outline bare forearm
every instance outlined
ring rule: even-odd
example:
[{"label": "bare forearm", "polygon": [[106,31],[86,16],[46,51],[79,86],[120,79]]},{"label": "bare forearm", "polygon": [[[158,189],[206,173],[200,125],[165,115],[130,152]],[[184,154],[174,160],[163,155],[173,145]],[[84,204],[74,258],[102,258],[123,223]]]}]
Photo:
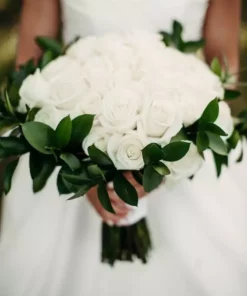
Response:
[{"label": "bare forearm", "polygon": [[21,64],[25,62],[31,58],[37,59],[40,54],[39,48],[35,45],[34,38],[37,36],[45,36],[56,37],[58,33],[59,21],[59,9],[58,0],[24,0],[23,3],[19,35],[19,42],[18,46],[16,63],[17,65]]},{"label": "bare forearm", "polygon": [[239,42],[240,20],[240,15],[241,7],[240,0],[211,0],[209,6],[206,19],[205,26],[204,34],[206,42],[205,54],[208,64],[215,57],[219,58],[222,63],[224,56],[228,62],[231,72],[234,73],[238,72],[239,64]]}]

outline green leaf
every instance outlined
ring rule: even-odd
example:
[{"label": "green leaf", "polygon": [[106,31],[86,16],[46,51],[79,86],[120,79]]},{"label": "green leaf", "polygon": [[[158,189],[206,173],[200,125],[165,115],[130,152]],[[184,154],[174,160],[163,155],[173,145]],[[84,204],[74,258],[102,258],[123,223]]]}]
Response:
[{"label": "green leaf", "polygon": [[224,100],[228,101],[229,100],[234,100],[240,97],[241,96],[241,92],[237,90],[225,89]]},{"label": "green leaf", "polygon": [[30,153],[29,163],[30,171],[30,172],[33,182],[33,192],[36,193],[42,190],[45,186],[47,182],[47,181],[53,172],[56,166],[55,159],[51,156],[44,155],[36,152],[37,151],[34,151]]},{"label": "green leaf", "polygon": [[7,89],[5,89],[4,92],[4,96],[6,111],[11,115],[14,117],[16,117],[12,104],[11,104]]},{"label": "green leaf", "polygon": [[215,74],[221,78],[221,74],[222,70],[220,62],[219,62],[218,58],[214,58],[211,63],[211,69]]},{"label": "green leaf", "polygon": [[60,173],[59,173],[57,177],[57,188],[60,195],[67,194],[71,193],[66,186],[64,181],[63,178]]},{"label": "green leaf", "polygon": [[228,156],[223,156],[218,154],[214,152],[213,153],[216,169],[217,174],[218,178],[220,176],[222,171],[222,167],[225,165],[226,166],[228,166]]},{"label": "green leaf", "polygon": [[19,104],[20,99],[19,92],[20,86],[18,86],[13,83],[8,87],[9,98],[10,96],[11,100],[11,103],[12,107],[17,107]]},{"label": "green leaf", "polygon": [[24,143],[23,139],[15,137],[1,137],[0,140],[0,158],[5,158],[10,156],[21,155],[27,153],[29,149],[27,148],[29,148],[25,142]]},{"label": "green leaf", "polygon": [[86,168],[83,165],[80,169],[74,172],[72,171],[68,168],[62,168],[60,172],[60,173],[64,180],[68,182],[69,183],[80,186],[88,183],[92,183],[92,179],[88,176]]},{"label": "green leaf", "polygon": [[63,52],[63,48],[61,44],[57,41],[51,38],[47,37],[36,37],[36,42],[43,51],[47,51],[47,50],[51,51],[54,55],[58,56],[62,54]]},{"label": "green leaf", "polygon": [[18,122],[15,122],[8,119],[1,118],[0,121],[0,135],[3,135],[8,131],[12,129],[13,129],[18,126]]},{"label": "green leaf", "polygon": [[221,136],[227,136],[227,133],[226,133],[218,126],[213,123],[207,123],[205,126],[205,130]]},{"label": "green leaf", "polygon": [[209,147],[216,153],[220,155],[227,155],[228,153],[227,145],[225,143],[221,138],[219,135],[214,134],[210,132],[206,132],[207,135],[209,139]]},{"label": "green leaf", "polygon": [[80,190],[82,186],[89,184],[90,183],[85,184],[87,183],[81,185],[77,185],[69,182],[65,179],[63,177],[63,182],[69,192],[69,193],[73,193],[75,194]]},{"label": "green leaf", "polygon": [[46,149],[45,147],[54,147],[55,132],[51,127],[42,123],[38,122],[27,122],[22,125],[22,131],[24,136],[31,146],[38,151],[44,154],[52,154],[52,152],[51,151]]},{"label": "green leaf", "polygon": [[52,51],[51,50],[47,50],[43,55],[40,60],[39,65],[40,69],[42,69],[46,67],[55,57]]},{"label": "green leaf", "polygon": [[31,108],[33,109],[29,110],[26,118],[26,122],[30,122],[34,121],[36,114],[38,113],[40,109],[38,108]]},{"label": "green leaf", "polygon": [[184,43],[182,39],[182,35],[183,29],[182,25],[179,22],[175,21],[173,23],[173,29],[172,40],[175,46],[178,50],[183,51],[184,49]]},{"label": "green leaf", "polygon": [[72,122],[72,133],[70,143],[71,141],[71,145],[81,145],[83,141],[89,133],[91,130],[93,123],[94,117],[96,116],[92,115],[83,115],[76,117]]},{"label": "green leaf", "polygon": [[19,137],[21,134],[21,130],[19,125],[18,127],[17,127],[11,131],[10,136],[11,137]]},{"label": "green leaf", "polygon": [[209,145],[209,141],[208,137],[203,131],[199,131],[197,135],[196,141],[196,145],[198,149],[199,152],[202,152],[207,149]]},{"label": "green leaf", "polygon": [[171,142],[181,141],[184,140],[188,140],[188,136],[185,129],[183,127],[173,138],[172,136]]},{"label": "green leaf", "polygon": [[247,109],[242,111],[241,111],[238,116],[240,118],[244,120],[245,121],[247,121]]},{"label": "green leaf", "polygon": [[88,150],[89,155],[92,161],[99,165],[106,166],[113,166],[113,163],[109,157],[103,152],[93,145],[89,147]]},{"label": "green leaf", "polygon": [[151,164],[147,166],[146,166],[144,170],[143,180],[143,184],[145,192],[150,192],[158,187],[161,183],[163,179],[163,175],[159,174],[154,168]]},{"label": "green leaf", "polygon": [[[35,72],[37,67],[36,66],[34,59],[33,58],[27,61],[27,62],[20,66],[20,69],[24,71],[25,72],[25,76],[27,76],[34,73]],[[18,80],[19,84],[22,84],[23,81],[22,78]]]},{"label": "green leaf", "polygon": [[72,122],[69,115],[68,117],[63,118],[58,125],[55,132],[56,134],[56,147],[59,148],[63,148],[67,146],[70,140],[71,135],[72,131]]},{"label": "green leaf", "polygon": [[156,162],[162,159],[163,159],[163,152],[161,148],[158,144],[152,143],[148,145],[142,150],[143,157],[145,164],[149,164],[151,162]]},{"label": "green leaf", "polygon": [[143,180],[142,182],[143,178],[143,177],[141,173],[139,172],[141,171],[131,171],[132,174],[137,183],[140,183],[138,184],[143,185]]},{"label": "green leaf", "polygon": [[5,114],[6,113],[6,109],[4,99],[4,95],[3,91],[1,92],[0,93],[0,113]]},{"label": "green leaf", "polygon": [[236,130],[235,129],[230,137],[227,141],[229,145],[232,148],[230,149],[235,149],[237,145],[241,139],[241,137],[238,131]]},{"label": "green leaf", "polygon": [[70,198],[67,200],[73,200],[81,197],[85,195],[94,185],[92,184],[85,184],[83,185],[82,185],[80,189],[79,189],[77,193],[76,193]]},{"label": "green leaf", "polygon": [[114,189],[118,196],[126,203],[132,206],[137,206],[138,204],[138,196],[136,190],[131,184],[122,174],[118,172],[113,179]]},{"label": "green leaf", "polygon": [[241,123],[236,126],[237,130],[241,133],[239,134],[246,136],[247,134],[247,122],[243,122],[245,123]]},{"label": "green leaf", "polygon": [[202,38],[201,40],[195,41],[189,41],[184,43],[184,52],[189,53],[194,53],[198,51],[200,49],[204,47],[205,43],[205,42]]},{"label": "green leaf", "polygon": [[102,180],[106,181],[104,174],[104,173],[98,165],[94,164],[90,165],[87,168],[88,173],[89,177],[93,179],[94,180]]},{"label": "green leaf", "polygon": [[171,173],[169,169],[164,163],[160,162],[158,164],[154,164],[153,167],[156,172],[163,176],[169,175]]},{"label": "green leaf", "polygon": [[235,161],[238,163],[242,162],[243,158],[244,158],[244,154],[243,147],[241,147],[241,152],[238,159]]},{"label": "green leaf", "polygon": [[74,155],[70,153],[63,153],[60,155],[60,159],[62,159],[69,167],[72,171],[74,171],[80,168],[81,167],[81,163],[79,159]]},{"label": "green leaf", "polygon": [[62,175],[63,179],[69,183],[73,184],[74,185],[80,186],[88,183],[91,183],[92,181],[88,176],[83,174],[84,173],[76,174],[62,173]]},{"label": "green leaf", "polygon": [[179,24],[179,22],[175,20],[174,22],[173,20],[173,35],[177,37],[180,37],[183,31],[183,27],[182,26],[180,22]]},{"label": "green leaf", "polygon": [[200,121],[207,122],[215,122],[218,117],[219,113],[219,105],[217,97],[216,99],[212,100],[207,106],[202,115],[200,119]]},{"label": "green leaf", "polygon": [[107,189],[106,184],[102,180],[98,186],[98,197],[101,204],[105,210],[111,213],[115,214],[115,212],[111,204],[111,203]]},{"label": "green leaf", "polygon": [[162,41],[164,42],[166,46],[169,46],[171,43],[172,39],[171,35],[166,32],[162,31],[160,33],[162,37]]},{"label": "green leaf", "polygon": [[8,164],[5,170],[4,175],[4,193],[7,195],[9,192],[11,188],[12,180],[13,175],[17,167],[19,160],[19,158],[18,158]]},{"label": "green leaf", "polygon": [[13,107],[17,107],[19,103],[20,98],[19,94],[19,90],[23,82],[27,76],[34,73],[36,69],[36,66],[33,59],[32,59],[28,61],[17,70],[13,72],[10,76],[9,83],[8,91],[11,103]]},{"label": "green leaf", "polygon": [[189,150],[190,146],[190,144],[189,142],[177,141],[175,142],[173,142],[167,145],[162,149],[163,151],[163,160],[170,162],[178,161],[179,160],[185,156]]}]

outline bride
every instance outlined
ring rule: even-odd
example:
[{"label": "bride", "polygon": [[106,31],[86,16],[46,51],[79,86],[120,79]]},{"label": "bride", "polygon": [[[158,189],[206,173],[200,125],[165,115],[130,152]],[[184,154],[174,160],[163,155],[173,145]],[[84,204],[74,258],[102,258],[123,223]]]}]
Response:
[{"label": "bride", "polygon": [[[132,264],[119,262],[114,268],[100,262],[100,227],[102,219],[114,223],[128,214],[129,209],[120,201],[113,191],[109,189],[117,216],[109,214],[100,207],[94,188],[87,197],[69,202],[64,198],[57,195],[55,183],[55,174],[42,192],[34,195],[31,190],[27,155],[22,158],[14,177],[12,190],[4,199],[0,252],[0,290],[2,296],[86,296],[107,295],[203,296],[247,296],[247,186],[245,170],[246,164],[232,164],[230,170],[224,170],[223,175],[217,180],[213,163],[208,154],[206,163],[193,181],[181,181],[178,185],[170,187],[166,184],[148,196],[149,208],[148,218],[154,245],[148,265],[143,265],[138,262]],[[185,27],[184,38],[188,40],[195,40],[201,38],[202,31],[207,41],[205,55],[208,62],[215,56],[222,58],[223,53],[227,58],[233,73],[238,72],[238,40],[240,0],[171,0],[61,0],[61,15],[64,41],[68,43],[77,36],[127,31],[141,29],[157,32],[161,30],[169,31],[173,20],[179,20]],[[34,36],[40,35],[57,36],[60,17],[57,0],[25,0],[23,6],[17,64],[23,63],[31,57],[37,58],[40,53],[33,41]],[[144,195],[142,188],[138,187],[139,197]]]}]

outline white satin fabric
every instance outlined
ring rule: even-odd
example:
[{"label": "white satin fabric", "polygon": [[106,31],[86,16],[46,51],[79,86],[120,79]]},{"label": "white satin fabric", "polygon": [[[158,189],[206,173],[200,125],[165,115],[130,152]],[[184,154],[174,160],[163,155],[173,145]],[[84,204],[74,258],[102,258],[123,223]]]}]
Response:
[{"label": "white satin fabric", "polygon": [[[166,184],[148,196],[148,217],[154,246],[148,265],[143,265],[138,262],[132,263],[119,263],[113,268],[100,263],[100,219],[85,198],[68,202],[65,196],[58,196],[56,189],[56,172],[49,181],[46,188],[40,193],[33,195],[28,169],[28,155],[22,158],[14,176],[13,187],[9,195],[4,198],[3,219],[0,248],[0,296],[7,296],[124,296],[128,295],[157,296],[247,296],[247,185],[246,178],[247,160],[240,164],[233,164],[229,170],[224,170],[220,180],[217,180],[211,156],[207,155],[205,164],[193,181],[183,181],[176,185]],[[65,41],[70,41],[76,36],[82,36],[135,29],[142,29],[154,31],[169,30],[172,20],[176,19],[185,25],[185,39],[197,39],[200,35],[207,6],[207,0],[63,0],[64,35]]]}]

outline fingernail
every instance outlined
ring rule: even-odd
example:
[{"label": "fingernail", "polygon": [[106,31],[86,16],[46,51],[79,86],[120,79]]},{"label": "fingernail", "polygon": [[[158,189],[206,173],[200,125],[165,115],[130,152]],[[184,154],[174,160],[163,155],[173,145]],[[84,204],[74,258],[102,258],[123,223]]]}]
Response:
[{"label": "fingernail", "polygon": [[107,185],[109,189],[113,189],[114,187],[113,182],[109,182]]},{"label": "fingernail", "polygon": [[114,225],[113,221],[109,220],[108,221],[107,219],[106,224],[111,227]]}]

